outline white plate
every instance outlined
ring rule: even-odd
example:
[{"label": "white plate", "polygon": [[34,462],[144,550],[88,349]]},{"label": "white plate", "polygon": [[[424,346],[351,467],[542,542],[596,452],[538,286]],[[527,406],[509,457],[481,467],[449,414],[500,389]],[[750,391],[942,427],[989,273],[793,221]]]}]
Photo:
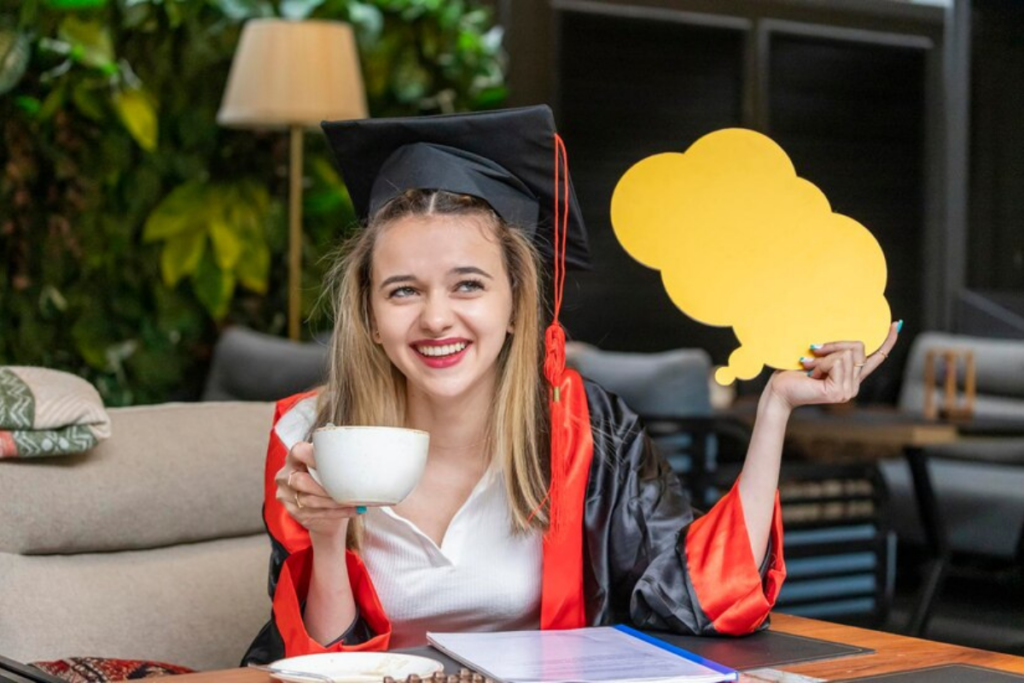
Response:
[{"label": "white plate", "polygon": [[[425,657],[395,653],[357,652],[306,655],[278,660],[270,664],[274,667],[288,670],[297,674],[310,672],[329,676],[337,683],[379,683],[386,676],[390,676],[400,682],[413,673],[423,678],[432,676],[436,672],[444,670],[442,663]],[[309,683],[310,678],[275,673],[270,675],[275,679],[297,683]]]}]

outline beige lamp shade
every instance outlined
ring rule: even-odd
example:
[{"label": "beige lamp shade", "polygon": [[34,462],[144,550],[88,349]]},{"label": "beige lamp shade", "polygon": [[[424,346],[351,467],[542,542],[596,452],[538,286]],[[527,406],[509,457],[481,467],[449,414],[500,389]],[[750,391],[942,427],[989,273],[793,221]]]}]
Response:
[{"label": "beige lamp shade", "polygon": [[224,126],[248,128],[294,126],[315,127],[323,120],[366,118],[367,112],[365,96],[354,35],[349,24],[329,21],[296,21],[276,19],[253,19],[245,24],[233,61],[217,121]]}]

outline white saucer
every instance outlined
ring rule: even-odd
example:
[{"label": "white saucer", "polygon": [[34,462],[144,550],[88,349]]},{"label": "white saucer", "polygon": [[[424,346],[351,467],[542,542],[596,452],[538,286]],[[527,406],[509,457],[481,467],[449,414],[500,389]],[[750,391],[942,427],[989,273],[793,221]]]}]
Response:
[{"label": "white saucer", "polygon": [[335,683],[379,683],[387,675],[401,682],[413,673],[424,679],[443,669],[442,663],[425,657],[395,653],[361,652],[344,652],[307,655],[278,660],[271,663],[273,667],[288,670],[296,675],[277,673],[270,674],[273,678],[294,683],[308,683],[312,680],[298,674],[307,672],[326,675],[332,678]]}]

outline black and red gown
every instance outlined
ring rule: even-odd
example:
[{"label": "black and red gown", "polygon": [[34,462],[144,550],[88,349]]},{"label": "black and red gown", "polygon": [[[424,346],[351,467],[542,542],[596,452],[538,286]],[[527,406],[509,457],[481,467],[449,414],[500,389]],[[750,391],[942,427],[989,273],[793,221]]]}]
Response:
[{"label": "black and red gown", "polygon": [[[784,580],[781,515],[776,497],[767,556],[761,568],[755,564],[747,533],[740,496],[736,486],[705,514],[697,516],[675,475],[653,445],[638,418],[621,400],[570,371],[564,375],[558,409],[552,412],[552,488],[549,493],[552,526],[544,537],[541,628],[569,628],[626,623],[637,628],[703,635],[742,635],[763,627]],[[272,428],[266,467],[264,518],[272,543],[269,589],[273,602],[272,617],[251,645],[242,663],[266,663],[280,658],[313,653],[387,649],[392,627],[375,591],[372,579],[357,554],[348,550],[347,565],[360,619],[344,638],[325,647],[307,635],[301,613],[310,578],[312,549],[307,533],[276,500],[274,474],[283,466],[287,450]],[[298,402],[312,394],[302,394],[278,402],[274,424]]]}]

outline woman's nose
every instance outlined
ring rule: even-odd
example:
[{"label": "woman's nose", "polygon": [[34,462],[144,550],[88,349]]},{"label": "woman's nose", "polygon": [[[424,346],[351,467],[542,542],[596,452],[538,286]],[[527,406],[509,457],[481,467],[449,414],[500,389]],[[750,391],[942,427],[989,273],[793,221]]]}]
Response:
[{"label": "woman's nose", "polygon": [[420,320],[421,327],[425,330],[435,334],[442,332],[451,327],[453,320],[453,312],[451,308],[450,303],[445,296],[429,296],[426,301],[421,313]]}]

